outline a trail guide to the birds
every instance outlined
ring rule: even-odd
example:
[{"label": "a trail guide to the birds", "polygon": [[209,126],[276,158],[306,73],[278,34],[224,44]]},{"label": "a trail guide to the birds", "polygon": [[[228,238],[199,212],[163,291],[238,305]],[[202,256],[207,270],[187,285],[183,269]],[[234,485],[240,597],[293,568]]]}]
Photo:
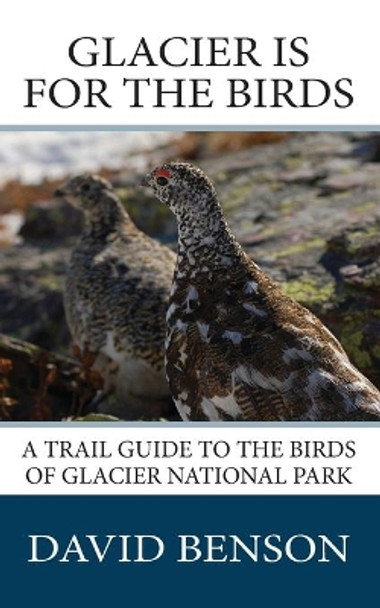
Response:
[{"label": "a trail guide to the birds", "polygon": [[[264,196],[254,221],[242,214],[239,221],[251,230],[241,237],[220,199],[219,185],[234,175],[244,193],[248,154],[255,155],[255,147],[244,151],[239,164],[231,154],[231,171],[218,170],[200,155],[208,144],[191,148],[183,163],[180,146],[147,152],[145,163],[127,156],[117,176],[106,167],[79,173],[70,170],[63,183],[44,181],[44,196],[77,209],[82,227],[64,254],[68,269],[61,293],[67,331],[79,360],[55,354],[54,364],[47,364],[48,350],[21,349],[25,335],[8,339],[21,364],[19,377],[37,403],[34,420],[13,421],[9,413],[17,401],[10,393],[13,361],[0,356],[0,568],[3,575],[3,595],[15,606],[106,606],[116,602],[136,605],[199,606],[263,603],[270,607],[372,604],[378,593],[380,418],[380,395],[376,375],[366,374],[367,359],[355,358],[359,340],[358,315],[345,316],[354,347],[350,354],[324,322],[275,281],[278,257],[268,255],[256,264],[256,247],[274,237],[274,231],[259,232],[271,213]],[[353,142],[363,130],[374,134],[369,143],[378,147],[380,82],[376,60],[378,53],[378,15],[372,0],[359,3],[236,0],[232,3],[169,0],[126,3],[110,0],[106,3],[5,0],[0,28],[1,72],[0,133],[55,131],[173,132],[238,132],[351,131]],[[294,148],[281,168],[289,196],[279,202],[292,215],[301,184],[320,184],[319,199],[331,195],[331,218],[322,207],[317,221],[335,223],[334,206],[356,196],[349,215],[367,226],[365,246],[348,231],[337,242],[319,235],[309,248],[329,242],[330,250],[316,262],[327,267],[338,288],[324,290],[324,298],[340,297],[340,284],[364,291],[375,325],[380,317],[378,293],[372,288],[379,269],[370,256],[378,254],[378,223],[364,224],[366,209],[380,208],[375,192],[379,148],[370,158],[370,186],[363,196],[363,174],[344,165],[344,176],[332,183],[326,166],[317,174]],[[124,209],[124,195],[142,207],[147,199],[173,222],[176,243],[160,243]],[[47,421],[42,416],[55,382],[59,401],[66,390],[81,387],[80,409],[90,402],[97,412],[75,414],[75,397],[69,414]],[[332,163],[338,170],[353,150],[343,143]],[[28,281],[20,287],[33,298],[33,272],[28,267]],[[49,227],[38,254],[49,259]],[[298,234],[302,240],[309,217],[302,210]],[[371,366],[379,365],[379,345],[371,345]],[[328,265],[334,245],[341,265]],[[37,246],[30,240],[25,257],[31,260]],[[299,246],[297,238],[282,249],[288,254]],[[357,147],[365,163],[368,151],[361,140]],[[263,159],[261,179],[273,169]],[[49,326],[52,313],[38,313]],[[273,197],[280,196],[277,182],[273,181]],[[373,283],[362,280],[364,266]],[[14,246],[22,248],[23,242],[16,234]],[[211,146],[213,161],[221,152]],[[17,198],[17,179],[10,189]]]},{"label": "a trail guide to the birds", "polygon": [[380,483],[373,483],[372,475],[365,466],[369,453],[376,461],[380,448],[376,445],[377,431],[364,429],[355,432],[352,428],[332,430],[303,428],[302,439],[296,439],[292,428],[234,428],[230,426],[224,430],[220,428],[202,429],[196,433],[187,427],[178,439],[178,427],[162,429],[157,440],[152,438],[152,429],[112,429],[111,433],[95,430],[88,439],[83,439],[83,433],[79,428],[72,431],[52,429],[47,440],[43,429],[38,429],[32,439],[16,437],[11,447],[8,441],[1,452],[12,455],[14,466],[12,478],[5,472],[1,477],[1,487],[14,494],[81,494],[152,495],[158,494],[171,495],[286,495],[309,494],[340,495],[380,494]]}]

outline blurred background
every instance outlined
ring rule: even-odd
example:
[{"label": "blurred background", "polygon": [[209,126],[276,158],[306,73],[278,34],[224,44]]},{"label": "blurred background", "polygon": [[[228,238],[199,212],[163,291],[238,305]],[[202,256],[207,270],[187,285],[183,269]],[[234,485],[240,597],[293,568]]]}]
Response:
[{"label": "blurred background", "polygon": [[165,160],[187,160],[202,167],[214,181],[231,227],[248,254],[293,297],[316,313],[341,341],[355,365],[380,388],[380,136],[375,133],[353,132],[199,132],[195,133],[151,132],[92,132],[2,132],[0,138],[0,420],[59,420],[82,415],[96,390],[91,384],[90,363],[75,360],[62,306],[62,288],[67,260],[82,228],[82,215],[65,202],[54,200],[53,191],[66,177],[86,171],[99,173],[109,179],[139,228],[172,247],[176,247],[176,224],[170,212],[138,186],[142,173]]}]

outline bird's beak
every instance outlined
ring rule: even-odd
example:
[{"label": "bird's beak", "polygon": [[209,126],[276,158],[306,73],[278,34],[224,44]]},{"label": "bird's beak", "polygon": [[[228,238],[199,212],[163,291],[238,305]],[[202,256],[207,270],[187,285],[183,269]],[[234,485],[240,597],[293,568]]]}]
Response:
[{"label": "bird's beak", "polygon": [[150,174],[147,174],[141,179],[140,184],[141,187],[149,187],[151,186],[150,179]]}]

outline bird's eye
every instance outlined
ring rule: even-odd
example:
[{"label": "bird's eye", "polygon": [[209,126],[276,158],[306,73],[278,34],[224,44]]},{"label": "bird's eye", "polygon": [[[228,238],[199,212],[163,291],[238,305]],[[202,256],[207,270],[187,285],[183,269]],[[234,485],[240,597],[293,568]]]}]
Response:
[{"label": "bird's eye", "polygon": [[85,192],[89,191],[90,187],[89,184],[83,184],[81,187],[81,191],[84,192]]},{"label": "bird's eye", "polygon": [[161,167],[155,171],[154,176],[157,184],[161,186],[166,186],[171,178],[172,178],[172,175],[168,168],[164,167]]}]

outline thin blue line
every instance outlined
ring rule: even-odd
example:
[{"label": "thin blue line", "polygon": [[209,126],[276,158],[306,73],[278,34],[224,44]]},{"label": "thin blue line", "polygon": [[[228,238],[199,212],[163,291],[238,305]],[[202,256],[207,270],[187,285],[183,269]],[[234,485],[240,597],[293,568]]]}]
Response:
[{"label": "thin blue line", "polygon": [[108,131],[213,131],[380,131],[380,125],[277,125],[273,124],[267,125],[196,125],[189,124],[175,125],[158,124],[150,125],[128,125],[124,124],[118,125],[64,125],[60,124],[42,125],[0,125],[0,131]]},{"label": "thin blue line", "polygon": [[125,421],[103,422],[105,421],[81,422],[77,421],[67,422],[15,422],[0,422],[0,428],[26,428],[24,427],[44,428],[106,428],[207,428],[308,428],[380,428],[380,422],[297,422],[283,421],[285,422],[177,422],[153,422],[149,421],[143,422]]}]

